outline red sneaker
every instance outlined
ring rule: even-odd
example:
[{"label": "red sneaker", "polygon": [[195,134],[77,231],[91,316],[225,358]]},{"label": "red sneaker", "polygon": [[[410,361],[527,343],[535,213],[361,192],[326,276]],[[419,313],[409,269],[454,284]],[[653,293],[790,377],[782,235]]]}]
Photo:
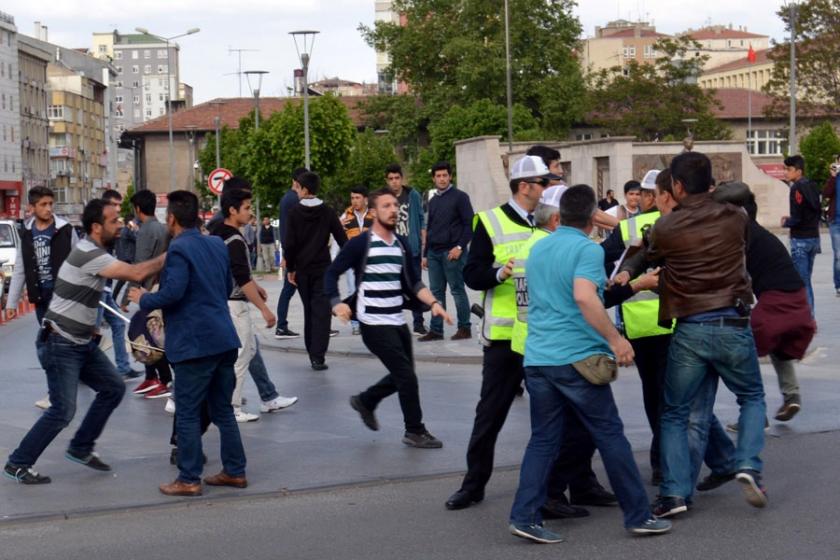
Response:
[{"label": "red sneaker", "polygon": [[147,379],[134,389],[133,392],[136,395],[142,395],[146,393],[151,391],[157,387],[161,385],[160,381],[156,379]]},{"label": "red sneaker", "polygon": [[157,386],[143,396],[147,399],[154,399],[163,398],[171,396],[171,390],[165,385],[159,382]]}]

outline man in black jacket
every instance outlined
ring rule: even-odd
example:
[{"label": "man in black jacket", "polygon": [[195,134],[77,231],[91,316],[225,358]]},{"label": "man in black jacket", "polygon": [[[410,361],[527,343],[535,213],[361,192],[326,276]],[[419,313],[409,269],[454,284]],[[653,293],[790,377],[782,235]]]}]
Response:
[{"label": "man in black jacket", "polygon": [[[395,234],[399,207],[398,199],[390,190],[382,189],[369,195],[369,204],[374,216],[372,227],[346,244],[326,273],[324,283],[335,315],[347,323],[354,315],[359,322],[363,341],[368,349],[382,361],[389,373],[377,383],[350,399],[351,407],[359,413],[366,426],[372,430],[379,428],[374,412],[379,402],[397,391],[404,417],[405,433],[402,441],[407,445],[419,448],[441,448],[442,442],[429,433],[422,421],[417,378],[414,368],[411,335],[402,312],[407,300],[416,307],[417,302],[430,306],[432,314],[452,324],[451,317],[417,276],[407,238]],[[338,289],[338,278],[352,267],[355,273],[356,290],[349,303],[341,302]]]},{"label": "man in black jacket", "polygon": [[321,185],[320,178],[315,172],[302,173],[298,180],[300,187],[300,203],[289,211],[284,252],[289,281],[297,286],[303,304],[304,316],[304,338],[312,369],[316,371],[326,370],[325,356],[328,348],[330,332],[330,308],[329,301],[324,292],[324,275],[331,262],[329,248],[330,235],[342,248],[347,241],[345,231],[334,210],[317,197]]}]

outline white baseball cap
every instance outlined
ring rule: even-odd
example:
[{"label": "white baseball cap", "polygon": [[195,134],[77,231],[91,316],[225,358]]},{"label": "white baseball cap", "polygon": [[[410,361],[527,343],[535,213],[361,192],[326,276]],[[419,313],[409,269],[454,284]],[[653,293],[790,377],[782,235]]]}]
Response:
[{"label": "white baseball cap", "polygon": [[653,169],[648,171],[645,175],[641,182],[641,188],[645,190],[654,190],[656,187],[656,179],[660,172],[660,170]]},{"label": "white baseball cap", "polygon": [[556,185],[546,188],[543,192],[540,201],[541,204],[554,207],[559,208],[560,201],[562,196],[568,188],[566,185]]},{"label": "white baseball cap", "polygon": [[510,176],[510,180],[544,177],[551,173],[541,158],[537,156],[528,156],[526,155],[515,162],[511,169]]}]

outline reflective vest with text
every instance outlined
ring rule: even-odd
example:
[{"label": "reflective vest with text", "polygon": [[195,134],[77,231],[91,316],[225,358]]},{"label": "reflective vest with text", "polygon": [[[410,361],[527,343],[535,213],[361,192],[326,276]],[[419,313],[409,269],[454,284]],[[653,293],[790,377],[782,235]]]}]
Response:
[{"label": "reflective vest with text", "polygon": [[527,290],[526,269],[528,257],[535,243],[549,235],[548,231],[538,228],[520,249],[515,258],[513,277],[516,293],[516,312],[511,341],[511,349],[520,354],[524,355],[526,339],[528,330],[527,321],[529,299]]}]

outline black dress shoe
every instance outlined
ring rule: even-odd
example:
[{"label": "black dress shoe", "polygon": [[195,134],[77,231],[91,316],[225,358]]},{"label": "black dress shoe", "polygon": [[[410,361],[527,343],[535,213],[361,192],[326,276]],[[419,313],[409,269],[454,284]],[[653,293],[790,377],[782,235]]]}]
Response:
[{"label": "black dress shoe", "polygon": [[323,371],[328,369],[328,365],[324,362],[320,362],[316,361],[312,360],[314,361],[311,361],[311,366],[312,370],[317,371]]},{"label": "black dress shoe", "polygon": [[617,500],[616,496],[599,485],[589,488],[586,492],[579,494],[572,494],[570,501],[572,505],[591,506],[599,507],[604,506],[612,506],[617,504]]},{"label": "black dress shoe", "polygon": [[467,508],[482,501],[484,496],[482,492],[480,495],[461,489],[460,489],[448,498],[445,504],[446,509],[451,510],[458,510]]},{"label": "black dress shoe", "polygon": [[558,499],[547,499],[541,510],[544,519],[565,519],[586,517],[590,515],[589,511],[584,508],[570,505],[565,497]]}]

